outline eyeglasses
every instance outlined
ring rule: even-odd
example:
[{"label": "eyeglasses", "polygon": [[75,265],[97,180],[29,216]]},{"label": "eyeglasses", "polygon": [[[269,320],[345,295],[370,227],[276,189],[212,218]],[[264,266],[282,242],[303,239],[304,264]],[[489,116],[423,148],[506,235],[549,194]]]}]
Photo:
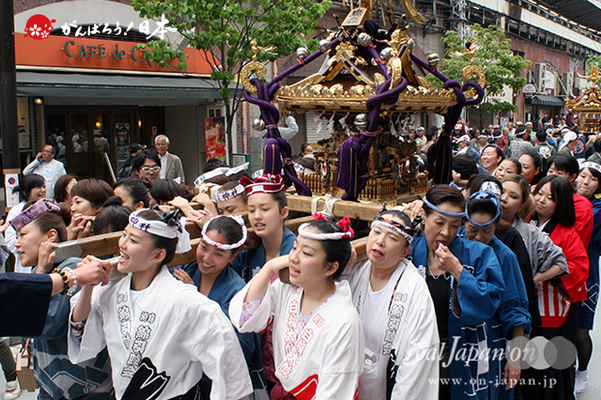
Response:
[{"label": "eyeglasses", "polygon": [[156,143],[155,146],[165,146],[168,144],[166,143]]},{"label": "eyeglasses", "polygon": [[156,166],[154,167],[143,167],[142,166],[141,171],[148,173],[149,172],[156,172],[160,171],[160,166]]}]

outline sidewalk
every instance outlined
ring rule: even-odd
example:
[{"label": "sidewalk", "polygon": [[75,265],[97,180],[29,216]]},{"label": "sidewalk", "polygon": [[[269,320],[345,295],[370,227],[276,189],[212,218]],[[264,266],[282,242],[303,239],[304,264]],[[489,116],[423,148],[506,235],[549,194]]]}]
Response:
[{"label": "sidewalk", "polygon": [[[33,400],[37,399],[38,390],[34,391],[35,392],[22,391],[20,397],[17,399],[22,400]],[[0,395],[3,395],[6,388],[6,383],[4,374],[0,372]],[[16,356],[17,352],[21,349],[21,344],[10,346],[14,356]],[[16,342],[13,337],[12,343]],[[3,398],[0,396],[0,400]]]}]

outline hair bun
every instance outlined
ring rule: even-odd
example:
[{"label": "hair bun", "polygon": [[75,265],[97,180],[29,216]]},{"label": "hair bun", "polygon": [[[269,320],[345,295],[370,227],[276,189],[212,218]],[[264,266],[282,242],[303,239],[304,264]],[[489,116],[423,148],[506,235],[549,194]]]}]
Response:
[{"label": "hair bun", "polygon": [[118,196],[112,196],[104,202],[102,206],[104,208],[112,206],[122,206],[123,204],[123,200]]}]

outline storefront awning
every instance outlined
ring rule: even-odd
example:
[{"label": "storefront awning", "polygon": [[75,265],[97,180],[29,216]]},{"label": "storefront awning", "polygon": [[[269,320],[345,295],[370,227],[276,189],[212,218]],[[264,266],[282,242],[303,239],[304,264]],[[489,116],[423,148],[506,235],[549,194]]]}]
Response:
[{"label": "storefront awning", "polygon": [[89,97],[132,98],[199,99],[220,98],[218,91],[211,80],[205,78],[176,76],[172,77],[160,76],[141,76],[110,74],[89,74],[17,71],[17,95],[67,97]]},{"label": "storefront awning", "polygon": [[533,97],[524,99],[526,104],[537,105],[547,106],[560,107],[565,107],[565,101],[559,97],[546,95],[537,95]]}]

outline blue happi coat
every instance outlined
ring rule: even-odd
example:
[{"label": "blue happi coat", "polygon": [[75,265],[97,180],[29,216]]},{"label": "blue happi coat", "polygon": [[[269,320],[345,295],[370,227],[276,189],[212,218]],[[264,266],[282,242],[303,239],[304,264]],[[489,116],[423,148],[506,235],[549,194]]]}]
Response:
[{"label": "blue happi coat", "polygon": [[[261,335],[256,333],[241,333],[236,330],[237,335],[247,363],[254,388],[259,389],[266,387],[266,381],[263,370],[263,366],[261,354]],[[227,266],[220,274],[214,283],[207,297],[219,304],[224,314],[229,317],[229,305],[231,300],[245,285],[244,281],[235,271]],[[197,261],[183,266],[182,268],[191,278],[198,289],[200,286],[201,274],[198,268]]]},{"label": "blue happi coat", "polygon": [[[265,249],[263,243],[255,249],[246,250],[239,253],[237,257],[230,263],[228,265],[236,271],[247,283],[258,273],[265,263]],[[280,250],[280,256],[289,254],[294,244],[296,237],[292,231],[285,227]]]},{"label": "blue happi coat", "polygon": [[598,195],[594,195],[590,200],[593,206],[593,217],[594,223],[590,242],[587,250],[589,259],[589,273],[586,284],[587,290],[587,300],[582,303],[580,329],[584,329],[593,330],[594,317],[599,295],[599,286],[600,282],[599,275],[599,259],[601,255],[601,199]]},{"label": "blue happi coat", "polygon": [[[90,393],[107,381],[111,379],[111,368],[107,348],[103,349],[96,357],[80,364],[71,363],[67,354],[67,342],[70,326],[69,320],[71,295],[58,294],[51,297],[43,332],[38,336],[34,337],[32,343],[35,378],[41,389],[38,398],[43,399],[69,399],[82,398],[98,400],[109,400],[113,398],[112,389],[109,383],[106,393]],[[82,262],[80,258],[69,258],[59,265],[58,270],[67,267],[75,269],[78,262]]]},{"label": "blue happi coat", "polygon": [[[464,267],[457,284],[456,293],[461,312],[456,316],[452,309],[453,286],[454,278],[450,278],[448,317],[448,324],[450,356],[451,392],[452,400],[469,399],[486,400],[497,397],[499,388],[495,381],[496,377],[500,375],[499,363],[492,360],[496,351],[497,356],[502,336],[498,316],[498,311],[505,286],[499,262],[490,246],[457,237],[448,245],[450,250]],[[411,256],[415,265],[425,279],[428,255],[427,242],[424,235],[413,240]]]},{"label": "blue happi coat", "polygon": [[[506,344],[505,338],[509,338],[509,334],[511,329],[517,326],[523,326],[527,335],[530,331],[532,321],[528,309],[529,304],[524,281],[522,276],[517,257],[510,248],[494,235],[489,245],[493,250],[500,264],[505,287],[501,297],[501,304],[498,311],[498,318],[502,326],[500,326],[502,339],[499,343],[499,348],[505,348]],[[501,390],[497,391],[498,397],[491,397],[491,399],[513,399],[514,389],[509,390],[505,390],[506,383],[502,381],[506,361],[500,358],[494,361],[500,363],[499,367],[501,375],[495,381]],[[463,238],[464,232],[464,228],[462,227],[457,235]]]}]

